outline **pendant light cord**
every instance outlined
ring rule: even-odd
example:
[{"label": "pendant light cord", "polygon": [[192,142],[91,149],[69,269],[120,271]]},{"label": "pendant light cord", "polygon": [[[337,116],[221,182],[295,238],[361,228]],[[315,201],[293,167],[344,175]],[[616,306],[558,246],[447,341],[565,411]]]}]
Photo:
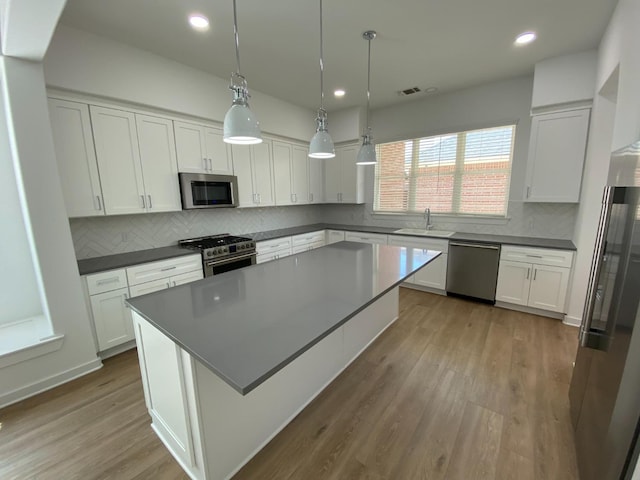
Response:
[{"label": "pendant light cord", "polygon": [[323,57],[323,18],[322,14],[323,8],[323,0],[320,0],[320,74],[321,72],[320,79],[321,88],[320,97],[320,109],[324,110],[323,102],[324,98],[323,79],[324,68]]},{"label": "pendant light cord", "polygon": [[234,26],[235,44],[235,48],[237,67],[237,75],[242,77],[240,67],[239,41],[239,36],[237,22],[237,17],[236,0],[233,0],[233,8]]},{"label": "pendant light cord", "polygon": [[371,56],[371,38],[368,38],[368,69],[367,92],[367,101],[366,122],[367,130],[370,124],[369,122],[370,118],[370,90]]}]

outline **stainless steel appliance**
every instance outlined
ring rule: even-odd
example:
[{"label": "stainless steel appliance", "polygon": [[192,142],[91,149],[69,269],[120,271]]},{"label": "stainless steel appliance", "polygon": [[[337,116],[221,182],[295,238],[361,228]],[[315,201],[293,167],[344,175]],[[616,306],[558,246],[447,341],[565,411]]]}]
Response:
[{"label": "stainless steel appliance", "polygon": [[181,196],[183,209],[219,208],[226,207],[236,207],[238,197],[237,176],[222,175],[179,173],[179,179]]},{"label": "stainless steel appliance", "polygon": [[630,480],[638,459],[640,424],[640,325],[636,320],[640,317],[640,141],[630,146],[613,153],[610,166],[608,184],[604,192],[598,232],[592,263],[585,306],[579,336],[579,345],[569,395],[572,421],[574,426],[577,457],[582,480]]},{"label": "stainless steel appliance", "polygon": [[496,244],[466,243],[468,242],[450,241],[449,246],[446,293],[482,300],[491,304],[495,303],[495,297],[501,245]]},{"label": "stainless steel appliance", "polygon": [[256,247],[255,243],[251,238],[232,236],[228,234],[222,234],[220,235],[194,238],[179,241],[179,246],[200,251],[202,256],[204,276],[208,277],[247,266],[252,265],[256,263]]}]

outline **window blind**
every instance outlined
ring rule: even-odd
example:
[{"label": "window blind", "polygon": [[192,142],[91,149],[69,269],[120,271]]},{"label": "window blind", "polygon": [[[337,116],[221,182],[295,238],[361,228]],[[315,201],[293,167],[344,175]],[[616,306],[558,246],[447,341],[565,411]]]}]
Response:
[{"label": "window blind", "polygon": [[435,213],[469,215],[506,216],[515,131],[515,124],[499,127],[459,132],[377,145],[377,157],[374,205],[374,210],[384,212],[422,212],[428,207]]}]

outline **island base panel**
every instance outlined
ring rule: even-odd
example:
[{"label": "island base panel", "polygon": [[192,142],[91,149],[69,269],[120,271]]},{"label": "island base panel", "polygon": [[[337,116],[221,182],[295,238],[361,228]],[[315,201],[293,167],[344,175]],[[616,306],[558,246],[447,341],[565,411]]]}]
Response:
[{"label": "island base panel", "polygon": [[[155,431],[190,476],[195,479],[218,480],[230,478],[259,451],[325,388],[389,326],[398,318],[398,287],[395,287],[247,394],[243,396],[199,361],[185,362],[183,357],[179,357],[182,375],[164,378],[165,388],[180,392],[186,407],[184,422],[190,433],[190,440],[185,444],[192,446],[189,453],[170,447],[172,441],[162,438],[168,432],[155,426],[156,416],[152,415]],[[147,328],[137,331],[139,349],[144,347]],[[145,323],[159,335],[165,336],[136,314],[137,323]],[[154,395],[154,389],[147,384],[144,394]],[[146,359],[148,364],[153,361],[146,352],[140,355]],[[152,398],[146,402],[153,405]],[[165,337],[176,348],[180,348]],[[145,377],[142,359],[141,366]]]}]

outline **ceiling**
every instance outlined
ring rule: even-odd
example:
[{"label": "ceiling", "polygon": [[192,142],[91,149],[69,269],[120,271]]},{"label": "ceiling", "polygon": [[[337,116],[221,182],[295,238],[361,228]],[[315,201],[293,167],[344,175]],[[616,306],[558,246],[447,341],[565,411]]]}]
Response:
[{"label": "ceiling", "polygon": [[[329,111],[366,104],[367,43],[360,35],[371,28],[379,33],[372,43],[372,108],[424,98],[425,92],[402,98],[397,91],[411,87],[438,87],[438,93],[533,72],[534,64],[542,59],[597,47],[617,0],[324,0],[325,105]],[[69,0],[60,22],[155,53],[226,79],[235,69],[232,0]],[[237,0],[242,69],[250,88],[314,110],[319,104],[319,0]],[[196,32],[188,26],[187,17],[193,11],[209,16],[211,27],[207,33]],[[532,45],[516,47],[513,43],[515,35],[527,30],[537,31],[538,38]],[[343,87],[348,93],[341,99],[334,98],[332,91]]]}]

